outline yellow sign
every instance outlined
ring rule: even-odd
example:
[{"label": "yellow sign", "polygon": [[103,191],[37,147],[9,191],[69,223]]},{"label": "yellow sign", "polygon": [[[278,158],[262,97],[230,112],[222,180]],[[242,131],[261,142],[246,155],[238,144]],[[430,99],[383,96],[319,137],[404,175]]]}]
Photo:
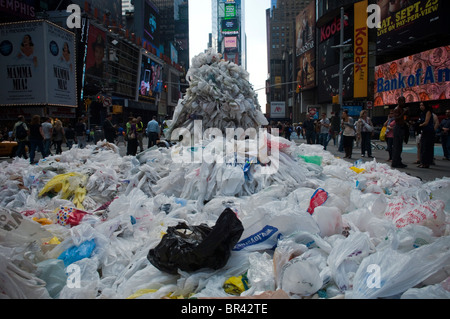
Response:
[{"label": "yellow sign", "polygon": [[113,114],[119,114],[123,113],[123,109],[122,105],[113,105]]},{"label": "yellow sign", "polygon": [[281,76],[275,76],[275,86],[276,84],[275,88],[280,89],[282,88],[281,83],[282,83],[282,79]]},{"label": "yellow sign", "polygon": [[354,69],[355,69],[354,76],[354,98],[363,98],[367,97],[368,89],[368,54],[369,56],[368,47],[368,39],[367,14],[368,0],[364,0],[354,4],[354,60],[355,64]]}]

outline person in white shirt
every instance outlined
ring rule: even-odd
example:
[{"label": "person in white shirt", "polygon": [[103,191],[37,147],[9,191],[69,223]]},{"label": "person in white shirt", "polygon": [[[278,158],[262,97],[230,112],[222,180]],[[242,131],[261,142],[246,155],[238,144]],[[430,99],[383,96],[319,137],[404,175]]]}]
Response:
[{"label": "person in white shirt", "polygon": [[51,147],[52,142],[53,130],[53,126],[51,122],[52,119],[49,116],[43,124],[42,122],[42,127],[44,135],[44,142],[43,140],[44,145],[44,149],[45,155],[43,154],[44,157],[51,155],[50,147]]},{"label": "person in white shirt", "polygon": [[148,138],[148,148],[150,148],[155,145],[156,145],[158,138],[159,140],[160,134],[160,128],[159,124],[156,120],[156,116],[153,116],[152,120],[148,122],[147,129],[146,127],[146,131]]},{"label": "person in white shirt", "polygon": [[344,158],[348,158],[351,159],[354,139],[355,135],[354,121],[352,117],[349,117],[348,112],[345,108],[342,112],[342,118],[343,140],[343,145],[345,153],[345,154]]}]

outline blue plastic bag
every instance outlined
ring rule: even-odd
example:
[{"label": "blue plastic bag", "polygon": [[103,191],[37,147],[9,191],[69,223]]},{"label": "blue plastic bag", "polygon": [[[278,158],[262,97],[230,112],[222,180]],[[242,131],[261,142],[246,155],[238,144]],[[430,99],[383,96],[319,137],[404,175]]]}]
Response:
[{"label": "blue plastic bag", "polygon": [[89,258],[92,254],[92,253],[96,246],[95,241],[93,238],[92,240],[86,241],[81,244],[82,245],[72,247],[63,252],[58,258],[58,259],[63,260],[64,264],[65,268],[66,267],[75,262],[81,260],[85,258]]}]

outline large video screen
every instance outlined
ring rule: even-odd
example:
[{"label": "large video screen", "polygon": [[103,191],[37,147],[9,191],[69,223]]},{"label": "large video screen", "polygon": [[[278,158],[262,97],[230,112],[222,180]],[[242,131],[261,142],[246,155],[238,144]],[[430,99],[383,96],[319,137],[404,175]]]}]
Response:
[{"label": "large video screen", "polygon": [[375,67],[375,106],[393,105],[401,95],[405,96],[407,103],[433,100],[450,99],[450,46],[444,46],[413,55]]},{"label": "large video screen", "polygon": [[437,34],[447,34],[450,30],[450,23],[448,23],[448,17],[449,0],[421,0],[417,1],[391,0],[376,0],[381,9],[381,24],[377,31],[377,49],[381,51],[388,51],[394,49],[400,45],[405,45],[432,33]]},{"label": "large video screen", "polygon": [[144,10],[144,37],[156,47],[158,47],[160,43],[159,18],[159,14],[156,7],[153,6],[151,2],[147,1],[146,0]]},{"label": "large video screen", "polygon": [[89,29],[88,46],[87,50],[86,63],[86,75],[94,77],[98,80],[102,79],[104,74],[104,63],[106,58],[105,54],[106,44],[106,36],[105,32],[94,26],[95,25],[90,24]]},{"label": "large video screen", "polygon": [[156,98],[157,94],[161,92],[162,88],[162,65],[158,63],[143,53],[142,58],[140,75],[139,96],[141,97]]}]

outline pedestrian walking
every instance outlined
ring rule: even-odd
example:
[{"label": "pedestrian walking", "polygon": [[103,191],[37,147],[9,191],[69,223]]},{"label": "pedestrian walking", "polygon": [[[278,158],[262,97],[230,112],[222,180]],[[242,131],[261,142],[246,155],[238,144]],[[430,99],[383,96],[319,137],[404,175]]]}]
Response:
[{"label": "pedestrian walking", "polygon": [[345,154],[344,158],[348,158],[351,159],[354,139],[355,138],[355,134],[354,119],[348,115],[348,110],[344,109],[342,112],[342,117],[343,139],[343,145],[345,153]]},{"label": "pedestrian walking", "polygon": [[110,143],[114,143],[116,135],[116,129],[112,122],[112,114],[108,114],[103,124],[103,131],[106,141]]},{"label": "pedestrian walking", "polygon": [[29,129],[27,126],[23,115],[19,115],[18,120],[15,124],[13,128],[13,135],[18,144],[17,150],[15,156],[19,157],[23,157],[25,159],[29,158],[28,157],[26,151],[26,146],[28,142]]},{"label": "pedestrian walking", "polygon": [[151,121],[148,122],[147,126],[146,131],[148,138],[148,148],[150,148],[157,144],[157,141],[160,137],[160,129],[159,124],[156,120],[156,116],[153,116]]},{"label": "pedestrian walking", "polygon": [[86,142],[87,144],[86,138],[87,134],[86,130],[87,130],[84,117],[80,117],[75,127],[76,139],[77,145],[78,143],[78,148],[82,149],[86,147]]},{"label": "pedestrian walking", "polygon": [[137,153],[138,144],[137,137],[137,124],[136,126],[137,121],[136,118],[132,118],[129,123],[129,126],[127,122],[127,155],[135,156]]},{"label": "pedestrian walking", "polygon": [[326,113],[322,113],[321,117],[322,117],[320,121],[319,122],[320,129],[319,138],[319,144],[321,144],[322,145],[324,150],[326,150],[329,139],[330,124],[330,120],[326,117]]},{"label": "pedestrian walking", "polygon": [[37,149],[38,149],[42,156],[42,158],[46,158],[47,156],[44,146],[44,139],[45,137],[43,128],[41,124],[41,117],[38,115],[33,115],[30,125],[30,133],[29,137],[30,147],[30,163],[33,164],[35,163],[35,153]]},{"label": "pedestrian walking", "polygon": [[367,115],[367,110],[362,110],[360,113],[360,117],[358,120],[360,128],[361,140],[361,157],[365,157],[366,151],[369,158],[373,158],[372,155],[371,139],[372,133],[374,129],[373,124],[371,120]]},{"label": "pedestrian walking", "polygon": [[434,151],[433,153],[435,135],[433,114],[431,106],[422,102],[421,101],[420,106],[421,111],[419,128],[421,128],[420,153],[420,159],[421,163],[417,166],[420,168],[429,168],[433,161]]},{"label": "pedestrian walking", "polygon": [[51,147],[52,143],[53,131],[52,119],[48,116],[42,124],[42,128],[44,136],[44,140],[43,141],[45,156],[47,156],[51,155]]},{"label": "pedestrian walking", "polygon": [[392,155],[393,139],[393,135],[395,123],[394,114],[393,110],[391,110],[388,116],[388,118],[384,125],[386,128],[386,139],[387,149],[386,149],[389,155],[389,157],[388,161],[391,162],[392,160]]},{"label": "pedestrian walking", "polygon": [[314,142],[315,136],[314,138],[315,131],[314,120],[312,119],[311,118],[310,114],[306,114],[306,119],[304,122],[303,128],[304,130],[304,135],[306,138],[307,145],[308,144],[314,144]]},{"label": "pedestrian walking", "polygon": [[405,129],[407,129],[405,117],[408,113],[409,109],[405,106],[406,100],[404,96],[398,97],[398,104],[394,111],[394,117],[395,121],[393,142],[392,155],[392,162],[391,167],[396,168],[405,168],[408,166],[402,162],[401,154],[403,150],[403,144],[405,136]]},{"label": "pedestrian walking", "polygon": [[56,154],[61,154],[62,152],[62,144],[65,140],[65,133],[62,122],[60,120],[56,120],[54,124],[53,131],[53,142],[55,143],[56,147]]},{"label": "pedestrian walking", "polygon": [[144,150],[143,139],[145,133],[144,132],[144,125],[140,116],[138,116],[136,120],[137,120],[136,125],[137,136],[137,140],[140,151],[141,152],[145,151]]},{"label": "pedestrian walking", "polygon": [[450,160],[450,139],[449,135],[450,127],[450,109],[449,109],[445,111],[446,117],[446,118],[442,120],[442,121],[439,126],[441,131],[441,140],[443,151],[444,156],[443,160]]}]

